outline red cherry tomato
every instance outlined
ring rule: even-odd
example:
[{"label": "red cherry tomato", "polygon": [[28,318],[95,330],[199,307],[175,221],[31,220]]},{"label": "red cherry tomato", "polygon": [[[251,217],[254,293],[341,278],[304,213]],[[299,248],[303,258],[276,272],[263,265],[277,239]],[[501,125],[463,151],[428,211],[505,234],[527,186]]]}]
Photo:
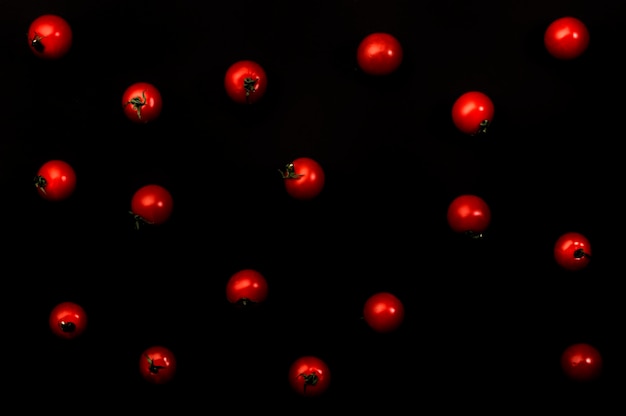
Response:
[{"label": "red cherry tomato", "polygon": [[158,118],[162,110],[162,97],[160,92],[153,84],[145,82],[138,82],[129,86],[122,95],[122,105],[124,113],[128,119],[136,123],[143,124],[152,122]]},{"label": "red cherry tomato", "polygon": [[296,359],[291,365],[288,372],[288,377],[290,385],[295,392],[306,397],[313,397],[318,396],[327,391],[331,380],[331,374],[328,365],[321,359],[315,356],[303,356]]},{"label": "red cherry tomato", "polygon": [[452,109],[452,121],[459,131],[472,136],[487,133],[487,129],[493,120],[494,114],[494,105],[491,99],[484,93],[477,91],[470,91],[461,95],[454,103]]},{"label": "red cherry tomato", "polygon": [[177,360],[175,356],[171,350],[163,346],[157,345],[150,347],[143,351],[139,359],[139,370],[142,377],[147,381],[154,384],[164,384],[169,382],[176,374]]},{"label": "red cherry tomato", "polygon": [[554,246],[554,257],[558,265],[567,270],[576,271],[587,267],[590,261],[592,252],[589,240],[582,234],[575,232],[567,232],[558,238]]},{"label": "red cherry tomato", "polygon": [[589,31],[584,23],[578,19],[570,16],[555,19],[547,28],[544,34],[544,44],[549,54],[558,59],[565,60],[569,60],[579,57],[588,47],[590,39]]},{"label": "red cherry tomato", "polygon": [[242,269],[233,274],[229,279],[226,286],[226,296],[229,302],[239,305],[246,306],[260,303],[266,299],[268,292],[268,285],[264,276],[256,270],[250,269]]},{"label": "red cherry tomato", "polygon": [[167,221],[171,216],[173,209],[173,198],[171,194],[167,189],[160,185],[154,184],[150,184],[142,187],[133,194],[131,201],[131,208],[130,213],[134,216],[136,223],[136,228],[140,228],[141,224],[160,225]]},{"label": "red cherry tomato", "polygon": [[224,84],[227,95],[235,102],[241,104],[252,104],[257,102],[265,95],[268,82],[266,72],[262,66],[255,61],[247,60],[242,60],[234,63],[227,69],[224,80]]},{"label": "red cherry tomato", "polygon": [[364,320],[371,328],[377,332],[384,333],[395,331],[400,326],[404,319],[404,315],[405,311],[404,306],[400,299],[391,293],[385,292],[379,292],[369,297],[364,304],[363,313]]},{"label": "red cherry tomato", "polygon": [[488,228],[491,220],[491,212],[487,203],[479,196],[468,194],[457,196],[448,206],[447,217],[448,223],[452,230],[458,233],[462,233],[467,234],[473,237],[480,237],[484,231]]},{"label": "red cherry tomato", "polygon": [[40,167],[34,179],[35,185],[39,195],[46,200],[55,201],[60,201],[66,199],[73,194],[76,186],[77,179],[76,174],[72,166],[68,163],[62,160],[49,160]]},{"label": "red cherry tomato", "polygon": [[300,157],[287,164],[284,172],[279,170],[284,180],[285,187],[288,194],[294,198],[300,200],[308,200],[312,199],[320,194],[324,187],[325,181],[325,173],[319,162],[307,157]]},{"label": "red cherry tomato", "polygon": [[598,349],[591,345],[586,343],[579,343],[568,346],[563,352],[561,358],[561,367],[566,376],[575,381],[585,382],[595,380],[601,375],[603,364],[603,359]]},{"label": "red cherry tomato", "polygon": [[74,339],[83,333],[87,326],[88,318],[83,307],[73,302],[63,302],[56,305],[52,310],[49,316],[49,326],[53,333],[59,337],[65,339]]},{"label": "red cherry tomato", "polygon": [[73,39],[73,33],[71,27],[65,19],[59,16],[51,14],[47,14],[38,17],[31,23],[28,32],[28,44],[32,52],[37,56],[43,59],[58,59],[66,55],[69,51],[72,45]]},{"label": "red cherry tomato", "polygon": [[391,74],[398,69],[402,62],[403,58],[403,49],[401,44],[396,37],[387,33],[378,32],[367,35],[360,43],[357,49],[357,62],[362,71],[370,75],[379,76]]}]

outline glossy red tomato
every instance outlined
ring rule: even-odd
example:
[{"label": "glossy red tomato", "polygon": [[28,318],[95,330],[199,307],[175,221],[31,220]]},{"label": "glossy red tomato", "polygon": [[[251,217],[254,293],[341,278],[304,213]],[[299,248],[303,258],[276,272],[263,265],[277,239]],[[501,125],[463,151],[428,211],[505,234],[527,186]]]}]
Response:
[{"label": "glossy red tomato", "polygon": [[457,129],[464,133],[472,136],[487,133],[487,129],[493,120],[495,109],[492,100],[484,93],[477,91],[470,91],[459,96],[452,106],[452,120]]},{"label": "glossy red tomato", "polygon": [[136,223],[136,228],[140,228],[141,224],[159,225],[165,223],[171,216],[173,209],[173,198],[170,192],[163,186],[155,184],[148,184],[138,189],[133,195],[131,201],[131,208],[130,213],[134,216]]},{"label": "glossy red tomato", "polygon": [[136,123],[143,124],[152,122],[158,118],[161,113],[163,103],[161,93],[153,84],[146,82],[138,82],[129,86],[122,95],[122,105],[124,113],[128,119]]},{"label": "glossy red tomato", "polygon": [[68,22],[63,18],[59,16],[51,14],[46,14],[38,17],[31,23],[28,32],[28,44],[32,52],[38,57],[45,59],[58,59],[66,55],[71,48],[73,41],[73,32]]},{"label": "glossy red tomato", "polygon": [[549,54],[558,59],[564,60],[568,60],[576,58],[583,54],[588,47],[590,40],[589,32],[585,24],[580,20],[574,17],[566,16],[554,20],[547,28],[544,34],[544,44]]},{"label": "glossy red tomato", "polygon": [[259,271],[252,269],[242,269],[233,274],[229,279],[226,286],[226,296],[229,302],[239,305],[245,306],[257,304],[264,301],[268,294],[268,285],[266,279]]},{"label": "glossy red tomato", "polygon": [[589,240],[582,234],[575,232],[567,232],[560,236],[555,243],[554,248],[554,257],[558,265],[567,270],[575,271],[580,270],[586,267],[590,261],[592,252]]},{"label": "glossy red tomato", "polygon": [[603,364],[603,359],[598,349],[591,345],[586,343],[578,343],[568,346],[563,352],[561,358],[561,366],[566,376],[575,381],[581,381],[583,382],[595,380],[601,375]]},{"label": "glossy red tomato", "polygon": [[315,356],[303,356],[296,359],[290,366],[288,374],[288,379],[291,386],[295,392],[303,396],[308,397],[318,396],[325,392],[329,387],[331,379],[331,374],[328,366],[325,361]]},{"label": "glossy red tomato", "polygon": [[260,64],[254,61],[248,60],[241,60],[234,63],[227,69],[224,80],[224,84],[227,95],[235,102],[241,104],[252,104],[257,102],[265,95],[268,81],[266,72]]},{"label": "glossy red tomato", "polygon": [[300,200],[309,200],[319,195],[323,189],[325,184],[325,172],[319,163],[313,159],[306,157],[300,157],[287,164],[284,171],[279,170],[283,179],[287,193],[294,198]]},{"label": "glossy red tomato", "polygon": [[83,333],[87,327],[88,317],[83,307],[76,303],[67,301],[57,304],[52,310],[49,316],[49,326],[53,333],[59,337],[65,339],[74,339]]},{"label": "glossy red tomato", "polygon": [[75,171],[71,165],[65,161],[54,159],[46,162],[39,168],[34,179],[35,184],[38,194],[44,199],[52,201],[58,201],[65,200],[74,193],[76,187],[77,179]]},{"label": "glossy red tomato", "polygon": [[139,370],[142,377],[149,382],[155,384],[164,384],[170,381],[176,375],[177,361],[175,354],[169,349],[160,345],[154,345],[143,351],[139,359]]},{"label": "glossy red tomato", "polygon": [[368,35],[361,41],[357,49],[357,62],[362,71],[370,75],[380,76],[390,74],[396,71],[403,61],[403,49],[401,44],[397,38],[388,33],[377,32]]},{"label": "glossy red tomato", "polygon": [[473,237],[481,237],[483,232],[487,229],[490,224],[491,218],[491,210],[487,203],[480,197],[476,195],[465,194],[457,197],[451,202],[448,208],[447,215],[448,223],[452,230],[458,233],[462,233],[467,234]]},{"label": "glossy red tomato", "polygon": [[371,328],[377,332],[384,333],[394,331],[400,326],[404,319],[405,310],[402,302],[398,297],[391,293],[387,292],[379,292],[369,297],[364,304],[363,313],[363,317],[365,321]]}]

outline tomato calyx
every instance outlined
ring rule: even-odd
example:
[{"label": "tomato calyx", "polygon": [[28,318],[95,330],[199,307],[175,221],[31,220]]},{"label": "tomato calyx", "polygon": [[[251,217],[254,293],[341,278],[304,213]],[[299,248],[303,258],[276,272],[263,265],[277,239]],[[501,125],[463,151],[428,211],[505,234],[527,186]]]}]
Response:
[{"label": "tomato calyx", "polygon": [[[133,105],[132,106],[132,109],[137,113],[138,119],[142,120],[141,110],[143,106],[147,104],[147,99],[145,94],[146,90],[142,90],[142,97],[138,96],[131,98],[127,103],[126,101],[125,106],[129,104]],[[142,100],[143,97],[143,102]]]},{"label": "tomato calyx", "polygon": [[257,92],[256,91],[256,86],[259,81],[259,80],[258,76],[256,79],[254,78],[247,77],[243,80],[243,84],[247,100],[251,93]]},{"label": "tomato calyx", "polygon": [[73,323],[74,322],[61,320],[62,321],[59,321],[58,325],[62,332],[67,333],[71,333],[75,332],[76,328],[77,328],[75,324]]},{"label": "tomato calyx", "polygon": [[133,213],[135,212],[130,211],[129,212],[133,217],[135,224],[135,229],[138,230],[140,229],[142,225],[152,225],[155,223],[150,221],[149,221],[144,218],[138,214]]},{"label": "tomato calyx", "polygon": [[285,167],[285,172],[284,172],[279,169],[278,171],[280,172],[283,179],[297,179],[305,175],[295,173],[295,168],[293,163],[288,163]]},{"label": "tomato calyx", "polygon": [[31,41],[32,46],[37,52],[42,53],[43,53],[45,48],[43,44],[41,41],[44,37],[35,32],[34,37]]},{"label": "tomato calyx", "polygon": [[244,298],[241,298],[236,301],[236,305],[240,307],[246,308],[251,307],[257,304],[257,302],[255,302],[248,298],[242,297]]},{"label": "tomato calyx", "polygon": [[474,240],[480,240],[485,238],[484,234],[482,233],[478,233],[470,230],[465,232],[464,231],[464,235]]},{"label": "tomato calyx", "polygon": [[479,125],[479,127],[477,131],[473,134],[474,136],[483,135],[487,133],[487,128],[489,127],[490,123],[490,121],[488,120],[483,120]]},{"label": "tomato calyx", "polygon": [[154,364],[154,360],[152,359],[147,355],[146,354],[146,358],[149,364],[149,369],[150,373],[154,374],[158,374],[161,369],[165,368],[165,366],[161,366],[157,365]]},{"label": "tomato calyx", "polygon": [[581,248],[574,250],[574,258],[576,259],[580,259],[584,257],[591,258],[591,255],[587,253]]},{"label": "tomato calyx", "polygon": [[306,390],[307,386],[315,386],[319,380],[319,377],[314,373],[308,374],[302,373],[298,375],[302,377],[303,377],[304,381],[303,388],[303,392],[306,393]]},{"label": "tomato calyx", "polygon": [[39,175],[34,178],[34,180],[36,188],[40,189],[43,194],[46,194],[45,187],[47,186],[47,182],[45,178],[42,176]]}]

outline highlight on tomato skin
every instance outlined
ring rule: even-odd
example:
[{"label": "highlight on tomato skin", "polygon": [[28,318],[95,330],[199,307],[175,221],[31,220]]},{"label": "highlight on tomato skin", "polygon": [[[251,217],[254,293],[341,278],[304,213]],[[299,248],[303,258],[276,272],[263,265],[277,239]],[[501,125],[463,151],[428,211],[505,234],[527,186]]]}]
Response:
[{"label": "highlight on tomato skin", "polygon": [[73,41],[73,34],[72,29],[67,20],[60,16],[52,14],[46,14],[38,17],[31,22],[28,31],[28,44],[31,51],[39,58],[49,60],[56,60],[61,58],[67,54],[71,48]]},{"label": "highlight on tomato skin", "polygon": [[494,104],[490,97],[480,91],[468,91],[459,96],[453,104],[451,113],[453,122],[459,131],[470,136],[484,135],[488,132],[488,128],[492,124],[495,112]]},{"label": "highlight on tomato skin", "polygon": [[454,232],[465,234],[473,238],[482,238],[484,233],[490,225],[491,219],[491,210],[489,206],[483,198],[477,195],[470,194],[458,195],[449,205],[447,213],[447,220],[450,227]]},{"label": "highlight on tomato skin", "polygon": [[388,333],[397,330],[401,325],[404,320],[405,314],[405,310],[404,305],[400,299],[394,294],[387,292],[380,292],[372,295],[366,300],[363,309],[363,317],[366,323],[375,331],[381,333]]},{"label": "highlight on tomato skin", "polygon": [[133,195],[131,201],[131,208],[129,212],[133,217],[135,221],[135,228],[139,229],[144,225],[159,225],[164,223],[172,216],[174,202],[172,195],[169,190],[162,186],[157,184],[148,184],[138,189]]},{"label": "highlight on tomato skin", "polygon": [[554,245],[554,258],[557,264],[563,269],[571,271],[578,271],[587,267],[592,257],[592,250],[590,242],[588,238],[582,234],[577,232],[567,232],[559,236]]}]

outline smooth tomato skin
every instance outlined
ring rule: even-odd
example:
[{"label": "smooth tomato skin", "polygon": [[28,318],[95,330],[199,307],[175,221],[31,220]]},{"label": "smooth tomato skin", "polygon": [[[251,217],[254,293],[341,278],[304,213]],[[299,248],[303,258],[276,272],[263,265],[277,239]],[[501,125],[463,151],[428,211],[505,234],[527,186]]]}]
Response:
[{"label": "smooth tomato skin", "polygon": [[161,93],[153,84],[146,82],[138,82],[129,86],[124,92],[121,100],[123,111],[128,119],[135,123],[144,124],[155,121],[160,115],[162,111],[163,102]]},{"label": "smooth tomato skin", "polygon": [[173,211],[173,198],[171,194],[167,189],[160,185],[154,184],[148,184],[138,189],[133,195],[131,201],[131,211],[134,215],[138,216],[145,222],[149,224],[160,225],[167,221],[170,217]]},{"label": "smooth tomato skin", "polygon": [[58,15],[46,14],[38,17],[30,24],[28,32],[28,45],[32,52],[39,58],[52,60],[59,59],[67,54],[71,48],[73,41],[73,34],[72,29],[67,21]]},{"label": "smooth tomato skin", "polygon": [[161,345],[154,345],[143,351],[139,358],[139,372],[144,379],[150,383],[155,384],[164,384],[170,382],[176,374],[177,364],[177,358],[171,350]]},{"label": "smooth tomato skin", "polygon": [[567,232],[560,236],[555,243],[554,248],[554,258],[558,265],[567,270],[574,271],[580,270],[588,266],[592,252],[591,245],[588,239],[582,234],[575,232]]},{"label": "smooth tomato skin", "polygon": [[87,327],[88,319],[87,315],[83,307],[76,303],[67,301],[57,304],[51,311],[49,317],[49,327],[54,334],[60,338],[65,339],[74,339],[81,335]]},{"label": "smooth tomato skin", "polygon": [[403,60],[403,47],[397,38],[388,33],[376,32],[368,35],[362,39],[357,48],[357,62],[361,70],[365,73],[375,76],[381,76],[388,75],[396,71],[400,66]]},{"label": "smooth tomato skin", "polygon": [[558,59],[563,60],[570,60],[578,57],[584,53],[588,47],[590,41],[590,37],[588,29],[582,21],[574,17],[566,16],[557,19],[550,23],[546,29],[544,35],[544,45],[549,54]]},{"label": "smooth tomato skin", "polygon": [[603,359],[598,349],[591,345],[586,343],[577,343],[569,346],[564,350],[561,356],[561,367],[565,375],[572,380],[580,382],[584,382],[596,380],[601,375],[603,364]]},{"label": "smooth tomato skin", "polygon": [[35,177],[35,184],[38,194],[43,198],[50,201],[60,201],[69,198],[74,192],[76,187],[77,179],[75,171],[71,165],[65,161],[54,159],[46,162],[39,168]]},{"label": "smooth tomato skin", "polygon": [[491,210],[487,203],[480,197],[476,195],[465,194],[457,197],[449,204],[447,215],[448,224],[452,230],[458,233],[468,233],[479,234],[485,231],[489,226],[491,219]]},{"label": "smooth tomato skin", "polygon": [[314,159],[306,157],[295,158],[291,163],[286,165],[285,171],[281,171],[287,193],[292,197],[299,200],[310,200],[318,196],[323,190],[325,183],[325,172],[319,163]]},{"label": "smooth tomato skin", "polygon": [[397,330],[403,322],[405,314],[405,309],[401,300],[393,294],[388,292],[380,292],[374,294],[367,299],[364,305],[363,312],[363,317],[366,323],[375,331],[381,333],[387,333]]},{"label": "smooth tomato skin", "polygon": [[495,111],[495,107],[492,100],[485,94],[479,91],[468,91],[457,98],[452,107],[452,120],[457,129],[463,133],[473,136],[478,134],[485,133],[487,128],[493,121]]},{"label": "smooth tomato skin", "polygon": [[266,94],[268,80],[265,69],[257,62],[250,60],[241,60],[234,63],[227,69],[224,79],[224,86],[227,94],[233,102],[240,104],[252,104],[257,102]]},{"label": "smooth tomato skin", "polygon": [[264,301],[267,297],[268,293],[268,285],[266,279],[259,271],[252,269],[243,269],[234,273],[229,279],[226,286],[226,296],[228,301],[234,304],[245,306],[252,304],[257,304]]},{"label": "smooth tomato skin", "polygon": [[331,373],[327,364],[321,358],[314,356],[303,356],[296,359],[291,365],[288,372],[288,378],[291,388],[300,395],[306,397],[316,397],[328,390],[331,379]]}]

